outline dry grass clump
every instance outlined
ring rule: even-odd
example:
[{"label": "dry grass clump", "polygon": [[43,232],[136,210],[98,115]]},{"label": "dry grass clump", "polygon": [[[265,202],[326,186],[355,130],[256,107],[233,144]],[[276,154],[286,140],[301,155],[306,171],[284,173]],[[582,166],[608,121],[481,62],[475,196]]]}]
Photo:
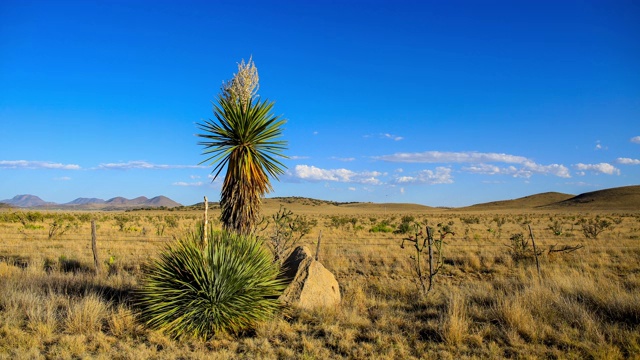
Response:
[{"label": "dry grass clump", "polygon": [[[426,358],[460,359],[483,358],[600,358],[619,359],[640,357],[640,226],[640,218],[635,214],[598,214],[610,219],[615,229],[600,234],[597,240],[585,238],[577,224],[584,215],[557,213],[510,214],[442,213],[415,216],[421,222],[451,224],[457,236],[447,240],[444,249],[445,265],[436,278],[434,289],[425,297],[420,295],[412,269],[411,250],[398,247],[404,234],[370,233],[367,229],[385,219],[397,227],[403,214],[348,214],[357,221],[334,228],[329,214],[317,214],[318,225],[301,241],[314,250],[321,229],[320,261],[337,276],[343,297],[340,307],[321,311],[292,309],[258,325],[255,331],[233,336],[220,334],[206,340],[175,340],[166,334],[145,328],[134,305],[132,291],[140,286],[140,264],[163,243],[151,232],[120,231],[111,214],[100,225],[98,241],[102,259],[102,276],[95,276],[85,222],[56,239],[47,239],[46,222],[36,222],[42,229],[27,229],[16,223],[2,223],[0,253],[0,359],[29,358],[187,358],[191,359],[294,358],[300,359],[333,358],[417,359]],[[514,258],[507,247],[511,233],[527,233],[527,226],[532,225],[540,253],[541,277],[531,259]],[[178,227],[166,228],[164,233],[187,229],[197,219],[185,213],[148,215],[132,214],[125,227],[155,229],[154,222],[166,223],[166,216],[176,216]],[[583,249],[568,253],[547,253],[551,245],[585,245]],[[548,228],[557,221],[555,231]]]},{"label": "dry grass clump", "polygon": [[459,346],[465,339],[468,335],[470,323],[468,318],[465,297],[458,291],[454,291],[449,295],[446,307],[446,313],[442,313],[440,321],[441,325],[440,329],[441,336],[445,343],[451,346]]}]

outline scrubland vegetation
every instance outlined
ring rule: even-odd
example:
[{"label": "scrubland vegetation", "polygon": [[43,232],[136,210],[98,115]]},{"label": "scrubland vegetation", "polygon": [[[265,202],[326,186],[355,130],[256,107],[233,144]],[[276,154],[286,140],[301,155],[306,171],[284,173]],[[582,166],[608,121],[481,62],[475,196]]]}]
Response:
[{"label": "scrubland vegetation", "polygon": [[[343,298],[341,307],[320,311],[287,310],[258,325],[256,329],[235,334],[218,333],[207,339],[176,338],[145,326],[135,299],[135,290],[141,286],[142,265],[162,250],[164,244],[192,229],[203,213],[195,211],[158,211],[70,213],[5,210],[0,211],[0,359],[36,358],[66,359],[87,358],[123,359],[274,358],[290,359],[363,358],[399,359],[422,358],[601,358],[616,359],[640,357],[640,213],[498,212],[494,213],[446,211],[359,210],[339,211],[337,207],[309,205],[306,209],[294,209],[303,237],[292,233],[290,238],[314,250],[321,231],[320,261],[338,278]],[[447,226],[456,234],[446,238],[442,248],[443,263],[430,293],[421,293],[414,270],[414,251],[410,246],[400,247],[403,239],[414,234],[416,222],[421,228]],[[95,276],[91,246],[90,219],[96,219],[98,249],[101,272]],[[277,228],[278,207],[266,210],[265,217],[273,219],[260,231],[265,240],[273,236]],[[528,226],[533,230],[540,268],[538,276]]]}]

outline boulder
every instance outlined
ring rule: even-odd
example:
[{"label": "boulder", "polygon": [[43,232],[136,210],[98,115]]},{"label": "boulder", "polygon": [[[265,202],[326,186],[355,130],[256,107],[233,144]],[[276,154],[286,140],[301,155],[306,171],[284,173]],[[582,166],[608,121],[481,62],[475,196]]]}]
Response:
[{"label": "boulder", "polygon": [[283,276],[289,284],[279,299],[286,304],[308,309],[338,306],[341,299],[339,285],[334,275],[323,266],[320,262],[315,260],[307,247],[299,246],[290,255],[283,264],[284,272]]}]

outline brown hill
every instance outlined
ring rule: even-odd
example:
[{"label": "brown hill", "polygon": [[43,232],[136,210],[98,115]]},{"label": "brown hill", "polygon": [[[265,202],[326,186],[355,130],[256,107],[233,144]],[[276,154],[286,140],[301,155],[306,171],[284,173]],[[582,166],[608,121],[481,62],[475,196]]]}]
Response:
[{"label": "brown hill", "polygon": [[488,202],[456,209],[457,210],[483,211],[502,210],[507,210],[530,209],[537,208],[560,202],[575,197],[573,195],[555,192],[547,192],[509,200]]},{"label": "brown hill", "polygon": [[148,200],[144,205],[156,207],[166,207],[171,208],[179,206],[181,206],[181,204],[176,202],[169,198],[165,196],[157,196]]},{"label": "brown hill", "polygon": [[[489,202],[460,208],[437,208],[417,204],[399,203],[343,202],[328,201],[302,197],[277,197],[264,199],[262,210],[266,216],[277,212],[281,205],[297,214],[353,215],[372,214],[400,214],[407,213],[414,214],[440,212],[444,211],[501,212],[543,210],[575,211],[608,210],[612,211],[623,210],[631,210],[640,211],[640,186],[628,186],[591,192],[575,196],[574,195],[555,192],[547,192],[509,200]],[[203,202],[189,206],[180,206],[175,210],[187,210],[202,211],[204,207]],[[219,203],[210,202],[210,210],[219,209]]]},{"label": "brown hill", "polygon": [[141,196],[130,200],[123,197],[117,197],[110,199],[105,202],[105,204],[110,205],[120,205],[129,206],[144,205],[149,199],[144,196]]},{"label": "brown hill", "polygon": [[26,194],[22,195],[18,195],[11,199],[3,200],[1,201],[12,206],[21,207],[26,207],[26,208],[30,207],[45,206],[55,204],[50,202],[46,202],[37,196],[33,195]]},{"label": "brown hill", "polygon": [[633,210],[640,211],[640,185],[636,185],[600,190],[586,193],[543,207],[546,209],[574,210]]},{"label": "brown hill", "polygon": [[414,204],[390,203],[352,202],[342,202],[328,201],[302,197],[276,197],[264,199],[263,204],[265,213],[275,213],[282,205],[295,213],[332,214],[343,214],[347,215],[366,214],[403,213],[420,213],[433,211],[434,208],[422,205]]}]

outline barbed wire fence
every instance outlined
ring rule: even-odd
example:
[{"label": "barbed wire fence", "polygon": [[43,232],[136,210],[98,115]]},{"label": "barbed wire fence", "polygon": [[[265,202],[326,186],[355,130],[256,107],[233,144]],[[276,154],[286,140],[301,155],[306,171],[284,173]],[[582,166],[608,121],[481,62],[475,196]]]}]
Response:
[{"label": "barbed wire fence", "polygon": [[[0,261],[17,262],[27,267],[33,259],[45,257],[68,256],[91,263],[91,259],[95,259],[96,269],[111,258],[126,258],[131,261],[141,263],[148,259],[154,252],[170,242],[176,236],[162,236],[151,234],[132,234],[109,231],[96,233],[97,253],[90,233],[68,233],[52,238],[45,233],[31,233],[18,230],[13,232],[7,229],[0,235]],[[399,248],[403,237],[397,235],[372,239],[352,237],[353,240],[322,240],[320,251],[320,260],[334,261],[336,257],[348,261],[353,265],[365,262],[374,269],[367,274],[338,272],[337,277],[366,276],[400,278],[414,278],[409,269],[404,269],[403,273],[390,273],[389,269],[396,263],[405,261],[411,254],[411,250]],[[615,249],[621,251],[640,251],[640,242],[633,241],[621,244],[606,243],[600,240],[559,237],[536,236],[537,247],[541,249],[548,249],[561,243],[581,244],[580,251],[599,252]],[[485,249],[495,250],[500,249],[508,250],[508,240],[492,238],[488,244],[484,239],[463,239],[459,237],[445,242],[449,257],[453,257],[459,260],[466,257],[476,256],[475,252]],[[299,245],[316,246],[320,238],[316,240],[310,236],[300,241]]]}]

